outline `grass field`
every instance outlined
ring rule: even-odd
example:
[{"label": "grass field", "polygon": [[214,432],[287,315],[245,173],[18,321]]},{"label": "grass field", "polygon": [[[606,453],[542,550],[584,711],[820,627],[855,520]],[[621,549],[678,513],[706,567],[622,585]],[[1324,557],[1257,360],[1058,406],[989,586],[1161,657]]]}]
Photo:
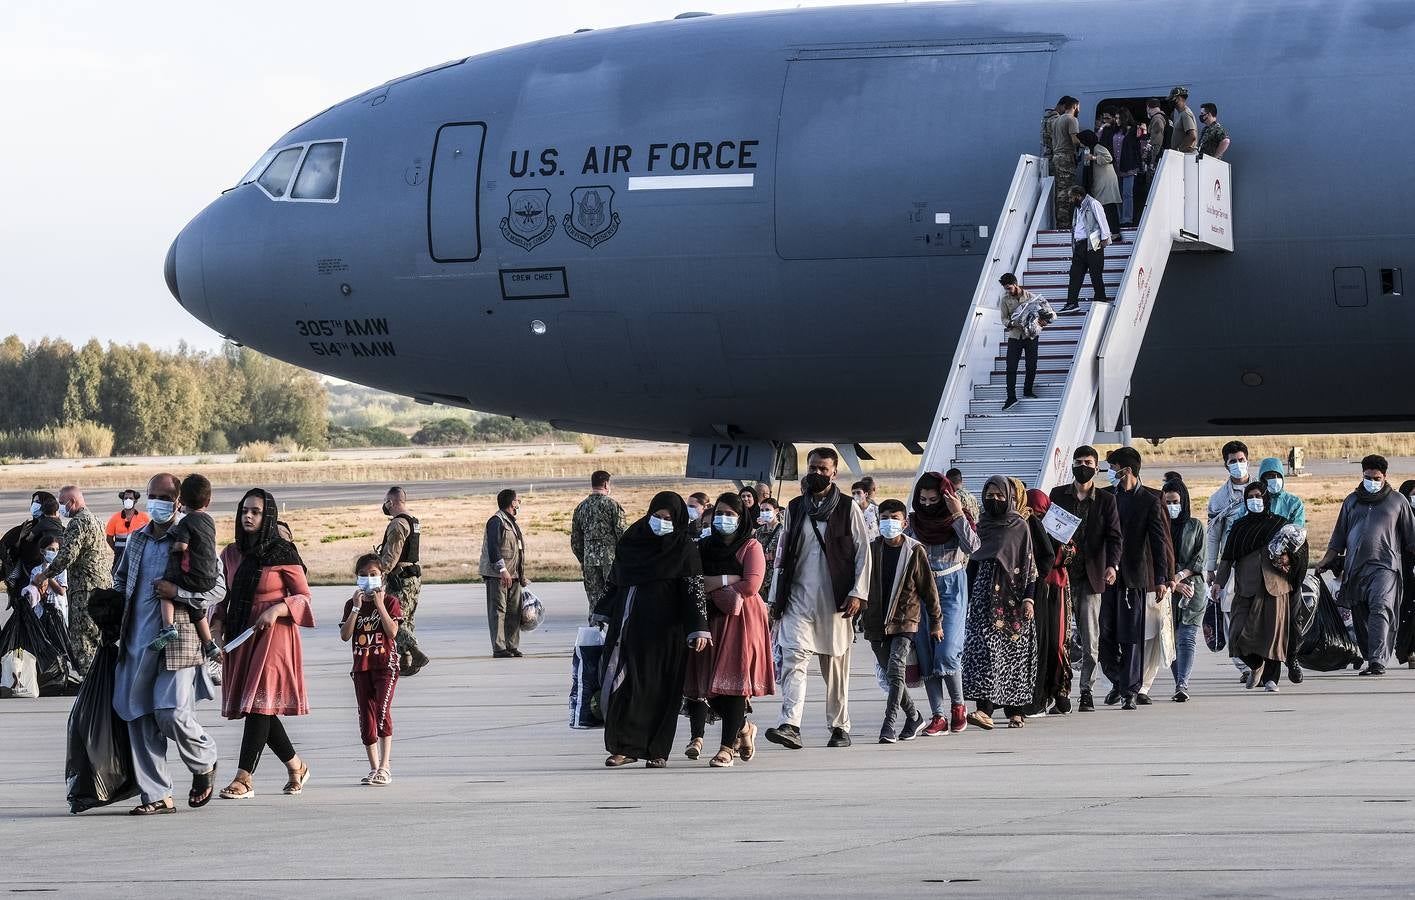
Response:
[{"label": "grass field", "polygon": [[[375,504],[365,506],[291,511],[287,516],[314,581],[318,583],[352,583],[352,564],[358,555],[370,549],[381,537],[386,521]],[[412,510],[422,521],[422,561],[425,582],[479,581],[478,565],[485,520],[494,513],[494,502],[489,498],[429,502]],[[520,521],[527,540],[528,575],[533,581],[574,580],[581,576],[569,545],[570,521],[574,508],[584,496],[584,491],[555,490],[523,495]],[[1306,501],[1313,560],[1323,553],[1342,500],[1354,485],[1350,477],[1289,478],[1290,488]],[[625,508],[630,521],[644,514],[656,488],[617,490],[615,496]],[[909,479],[881,480],[878,499],[893,497],[908,500]],[[1220,483],[1216,476],[1211,483],[1193,484],[1193,504],[1202,520],[1209,491]],[[684,494],[700,490],[712,495],[732,489],[731,484],[684,483],[672,488]],[[217,521],[228,537],[234,528],[229,519]]]}]

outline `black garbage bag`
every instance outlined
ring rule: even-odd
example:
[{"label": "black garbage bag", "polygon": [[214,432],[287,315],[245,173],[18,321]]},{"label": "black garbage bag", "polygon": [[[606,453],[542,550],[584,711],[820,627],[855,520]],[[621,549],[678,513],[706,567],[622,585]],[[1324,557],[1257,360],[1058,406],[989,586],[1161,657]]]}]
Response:
[{"label": "black garbage bag", "polygon": [[0,631],[0,658],[17,649],[22,649],[36,657],[38,668],[42,672],[53,667],[63,654],[63,650],[51,641],[51,630],[46,628],[37,611],[22,597],[19,601],[11,603],[12,615]]},{"label": "black garbage bag", "polygon": [[1298,661],[1303,668],[1318,671],[1337,671],[1348,667],[1362,658],[1361,650],[1352,639],[1342,618],[1335,599],[1324,581],[1318,579],[1318,595],[1313,619],[1299,646]]},{"label": "black garbage bag", "polygon": [[99,630],[104,645],[118,642],[122,624],[122,618],[125,601],[124,595],[117,590],[102,588],[92,591],[88,598],[87,609],[91,620]]},{"label": "black garbage bag", "polygon": [[127,723],[112,710],[119,648],[109,642],[96,652],[89,672],[77,694],[69,717],[66,765],[67,798],[73,814],[136,796],[138,789],[134,776]]}]

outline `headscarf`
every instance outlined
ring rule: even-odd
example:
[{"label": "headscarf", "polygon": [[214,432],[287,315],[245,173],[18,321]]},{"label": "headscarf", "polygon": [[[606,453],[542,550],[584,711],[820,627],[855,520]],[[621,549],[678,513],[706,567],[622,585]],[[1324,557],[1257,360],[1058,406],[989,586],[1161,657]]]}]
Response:
[{"label": "headscarf", "polygon": [[748,486],[744,486],[741,490],[737,492],[740,501],[741,495],[751,495],[753,502],[751,508],[755,511],[760,501],[760,497],[754,487]]},{"label": "headscarf", "polygon": [[[1063,587],[1068,583],[1067,570],[1067,565],[1070,561],[1068,551],[1069,543],[1056,542],[1057,546],[1056,554],[1052,567],[1045,580],[1048,585]],[[1038,489],[1029,489],[1027,493],[1028,504],[1035,516],[1040,521],[1045,516],[1051,505],[1049,495]]]},{"label": "headscarf", "polygon": [[[621,588],[703,574],[697,547],[688,530],[689,521],[686,504],[676,492],[664,491],[654,496],[645,515],[630,525],[619,541],[610,579],[613,584]],[[672,533],[661,537],[654,534],[649,525],[649,519],[658,509],[669,509],[674,529]]]},{"label": "headscarf", "polygon": [[[1302,500],[1285,489],[1277,493],[1269,493],[1268,501],[1271,511],[1288,522],[1296,524],[1298,520],[1298,514],[1303,512]],[[1266,486],[1263,476],[1269,473],[1276,473],[1281,479],[1284,475],[1284,468],[1280,460],[1274,457],[1262,459],[1259,469],[1258,479]],[[1305,525],[1305,514],[1301,520]]]},{"label": "headscarf", "polygon": [[1012,485],[1005,476],[991,476],[984,487],[984,497],[988,486],[998,488],[1008,500],[1008,509],[1001,518],[993,518],[985,510],[977,526],[980,547],[970,558],[977,561],[994,560],[1017,582],[1025,581],[1026,575],[1024,567],[1028,561],[1027,555],[1030,551],[1030,535],[1028,526],[1018,511],[1015,497],[1012,493]]},{"label": "headscarf", "polygon": [[[958,536],[954,530],[955,514],[951,514],[944,500],[951,497],[957,499],[957,493],[951,482],[939,472],[929,472],[919,478],[915,485],[911,501],[910,526],[917,540],[930,545],[939,545],[955,542]],[[941,502],[926,508],[920,504],[919,495],[925,488],[939,490]],[[975,523],[965,510],[963,514],[971,527],[975,527]]]},{"label": "headscarf", "polygon": [[1405,481],[1400,485],[1399,492],[1408,500],[1413,492],[1415,492],[1415,479],[1410,479]]},{"label": "headscarf", "polygon": [[[747,520],[745,509],[738,494],[726,493],[716,503],[728,505],[739,518],[738,529],[732,535],[723,535],[714,527],[710,536],[698,544],[703,574],[708,575],[743,575],[743,567],[738,555],[743,546],[753,537],[753,529]],[[705,512],[709,519],[716,517]]]},{"label": "headscarf", "polygon": [[[289,565],[304,565],[295,545],[281,535],[277,503],[272,494],[262,489],[252,489],[245,494],[238,505],[236,519],[236,544],[242,555],[242,561],[234,576],[226,597],[225,633],[233,636],[246,629],[263,568],[272,566]],[[241,512],[246,500],[254,496],[260,497],[263,502],[263,512],[259,527],[255,532],[248,532],[243,528]]]},{"label": "headscarf", "polygon": [[1178,549],[1183,531],[1192,514],[1191,500],[1187,486],[1181,478],[1170,478],[1162,485],[1162,493],[1172,492],[1179,495],[1181,508],[1179,516],[1170,520],[1166,510],[1166,517],[1169,522],[1173,546]]},{"label": "headscarf", "polygon": [[[1286,520],[1272,512],[1270,499],[1265,489],[1260,489],[1257,496],[1263,500],[1264,511],[1260,513],[1248,511],[1232,525],[1221,555],[1222,561],[1237,562],[1252,553],[1265,548],[1282,527],[1287,524]],[[1254,486],[1262,488],[1261,483],[1251,483],[1244,488],[1243,502],[1245,510],[1250,491]]]},{"label": "headscarf", "polygon": [[1009,479],[1011,496],[1018,512],[1024,520],[1031,517],[1032,511],[1028,503],[1028,493],[1024,482],[1020,479],[1014,477]]}]

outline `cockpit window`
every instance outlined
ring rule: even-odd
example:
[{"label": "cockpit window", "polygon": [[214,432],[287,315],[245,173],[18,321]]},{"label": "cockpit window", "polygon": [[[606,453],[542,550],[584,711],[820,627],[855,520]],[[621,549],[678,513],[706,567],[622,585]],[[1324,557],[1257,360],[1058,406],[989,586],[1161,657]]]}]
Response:
[{"label": "cockpit window", "polygon": [[303,150],[302,145],[281,150],[274,158],[259,179],[258,183],[268,194],[277,199],[284,196],[292,174]]},{"label": "cockpit window", "polygon": [[337,200],[343,145],[339,142],[323,142],[310,145],[289,197],[295,200]]}]

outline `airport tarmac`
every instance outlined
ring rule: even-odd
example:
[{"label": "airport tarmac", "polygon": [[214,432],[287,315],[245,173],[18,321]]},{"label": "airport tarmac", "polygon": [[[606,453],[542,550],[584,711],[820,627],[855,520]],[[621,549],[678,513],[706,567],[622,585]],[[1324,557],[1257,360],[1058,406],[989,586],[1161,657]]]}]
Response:
[{"label": "airport tarmac", "polygon": [[[1190,704],[1172,704],[1161,676],[1153,707],[1032,720],[1024,730],[968,731],[886,747],[874,743],[883,703],[865,644],[856,644],[851,682],[854,748],[826,750],[821,681],[808,681],[807,750],[793,752],[763,742],[755,759],[721,771],[681,757],[685,719],[668,770],[604,769],[601,732],[568,729],[569,651],[585,608],[579,584],[543,585],[548,621],[524,639],[525,660],[490,659],[481,586],[432,586],[424,590],[417,631],[434,664],[396,690],[393,784],[379,789],[356,784],[367,769],[353,713],[348,648],[337,640],[337,618],[347,591],[316,590],[317,628],[303,635],[312,714],[286,723],[314,775],[300,798],[280,794],[285,771],[268,753],[256,777],[257,797],[190,811],[184,801],[188,780],[173,753],[180,806],[177,815],[134,819],[125,814],[136,800],[70,817],[62,777],[68,699],[0,700],[0,858],[11,893],[51,892],[68,897],[470,896],[503,898],[928,896],[1259,897],[1409,896],[1415,869],[1415,718],[1409,714],[1415,672],[1395,668],[1382,680],[1318,673],[1276,695],[1243,691],[1228,660],[1202,649]],[[221,775],[233,771],[241,728],[206,702],[197,709],[221,750]],[[777,703],[762,698],[753,717],[763,729],[774,723]]]}]

